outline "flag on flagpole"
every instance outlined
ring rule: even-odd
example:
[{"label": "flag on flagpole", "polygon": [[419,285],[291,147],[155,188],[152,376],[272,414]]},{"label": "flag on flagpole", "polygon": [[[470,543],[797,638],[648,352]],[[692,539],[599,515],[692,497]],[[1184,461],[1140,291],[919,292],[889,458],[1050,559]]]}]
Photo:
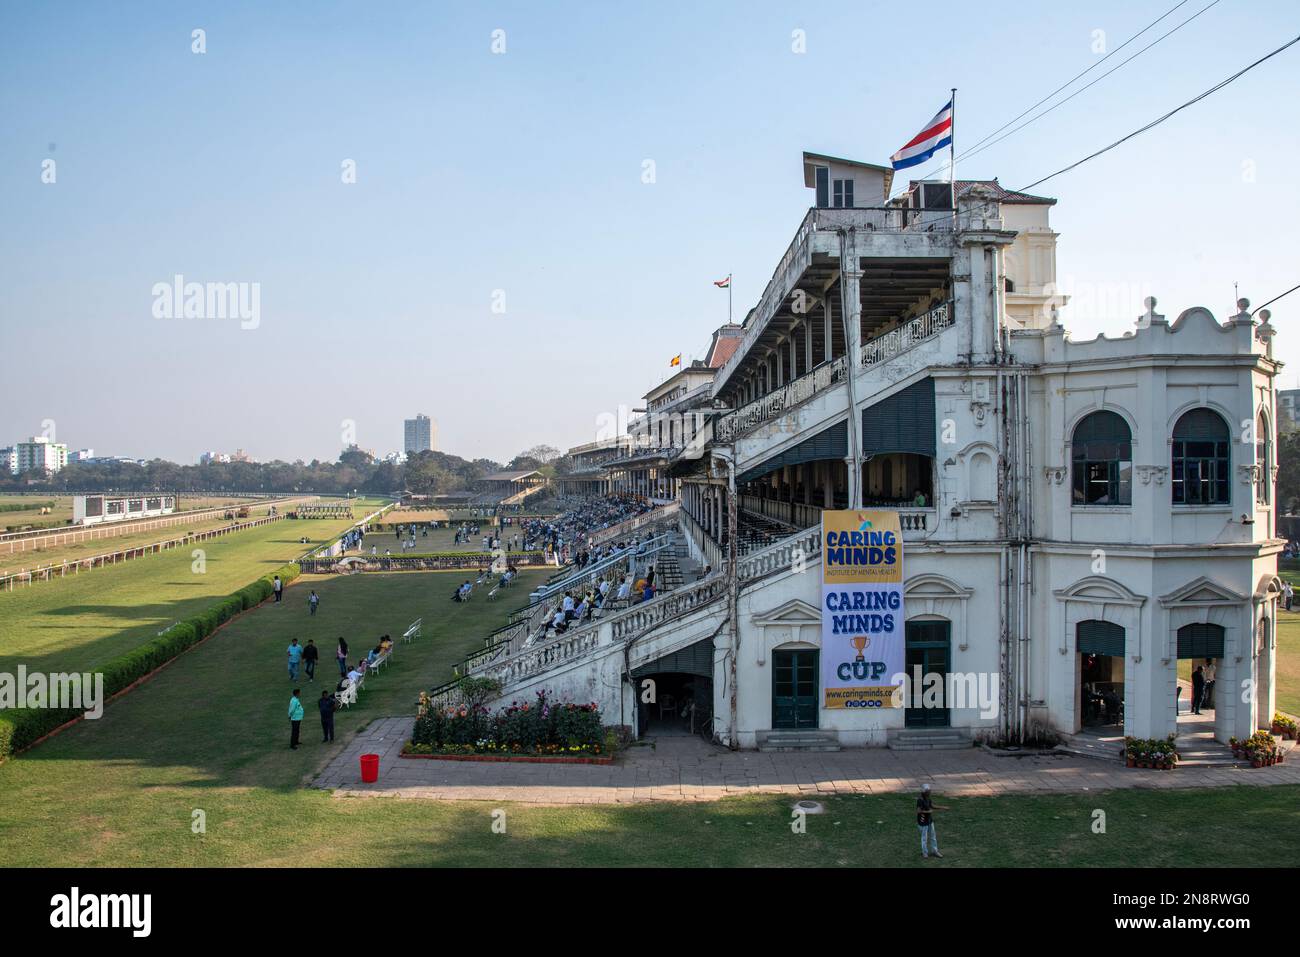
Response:
[{"label": "flag on flagpole", "polygon": [[681,365],[682,354],[678,354],[671,359],[669,365],[671,367],[676,367]]},{"label": "flag on flagpole", "polygon": [[939,150],[952,144],[953,107],[952,99],[932,118],[918,134],[891,157],[892,169],[897,170],[908,168],[922,163],[930,159]]},{"label": "flag on flagpole", "polygon": [[714,285],[719,288],[729,288],[731,280],[731,276],[729,275],[722,280],[714,281]]}]

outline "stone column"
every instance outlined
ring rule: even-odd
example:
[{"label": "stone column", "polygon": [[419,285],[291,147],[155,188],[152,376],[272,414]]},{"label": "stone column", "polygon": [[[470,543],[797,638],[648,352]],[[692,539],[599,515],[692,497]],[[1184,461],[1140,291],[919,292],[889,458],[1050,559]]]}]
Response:
[{"label": "stone column", "polygon": [[862,425],[861,416],[857,409],[855,381],[861,366],[861,335],[860,268],[852,234],[846,248],[848,259],[840,263],[847,313],[845,319],[848,372],[847,378],[848,416],[848,508],[860,508],[862,500],[860,471],[856,464],[862,449]]}]

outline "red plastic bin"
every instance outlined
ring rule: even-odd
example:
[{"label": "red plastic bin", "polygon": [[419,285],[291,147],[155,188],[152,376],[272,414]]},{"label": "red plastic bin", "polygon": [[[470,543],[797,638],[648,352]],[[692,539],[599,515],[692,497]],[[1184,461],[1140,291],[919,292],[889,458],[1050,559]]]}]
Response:
[{"label": "red plastic bin", "polygon": [[373,783],[378,780],[380,755],[374,754],[364,754],[360,756],[361,779],[363,783]]}]

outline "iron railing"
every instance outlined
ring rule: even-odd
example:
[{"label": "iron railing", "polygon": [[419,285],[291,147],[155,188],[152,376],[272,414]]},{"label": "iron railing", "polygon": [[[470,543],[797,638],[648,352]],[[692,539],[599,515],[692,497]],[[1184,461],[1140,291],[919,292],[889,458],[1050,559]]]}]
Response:
[{"label": "iron railing", "polygon": [[954,323],[954,303],[950,300],[935,307],[922,315],[908,321],[896,328],[877,336],[863,344],[861,364],[864,368],[872,366],[898,355],[933,337]]}]

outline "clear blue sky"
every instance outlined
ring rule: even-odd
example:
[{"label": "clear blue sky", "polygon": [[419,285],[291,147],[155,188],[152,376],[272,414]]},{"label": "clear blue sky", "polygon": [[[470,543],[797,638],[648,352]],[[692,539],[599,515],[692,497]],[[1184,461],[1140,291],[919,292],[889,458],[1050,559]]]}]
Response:
[{"label": "clear blue sky", "polygon": [[[245,448],[258,458],[335,458],[343,419],[356,421],[358,444],[383,452],[401,447],[403,418],[422,410],[438,420],[440,449],[502,460],[539,441],[564,447],[591,439],[598,421],[661,380],[674,353],[701,356],[727,305],[712,281],[733,272],[737,319],[756,301],[813,196],[801,184],[803,149],[884,163],[958,87],[957,149],[993,130],[1095,60],[1094,30],[1113,48],[1176,2],[870,4],[819,0],[815,3],[9,3],[0,8],[0,347],[3,362],[0,445],[36,432],[48,418],[70,447],[190,462],[203,450]],[[1057,197],[1058,277],[1079,303],[1065,315],[1077,338],[1127,330],[1149,291],[1169,317],[1199,303],[1226,317],[1235,280],[1257,304],[1300,281],[1296,173],[1300,44],[1152,132],[1036,190]],[[1295,0],[1222,0],[1204,15],[1046,118],[959,166],[959,174],[1021,187],[1143,124],[1300,33]],[[261,324],[153,318],[151,287],[179,273],[192,280],[261,283]],[[1300,292],[1274,309],[1286,387],[1300,382]],[[1089,76],[1089,80],[1209,2],[1194,0]],[[192,29],[206,30],[207,53],[191,53]],[[41,183],[41,162],[57,161],[57,184]],[[358,183],[341,183],[343,160],[356,160]],[[806,30],[807,53],[791,52],[792,30]],[[506,54],[491,53],[492,30],[505,30]],[[655,161],[657,182],[641,183],[643,159]],[[505,290],[505,315],[491,311],[495,289]]]}]

